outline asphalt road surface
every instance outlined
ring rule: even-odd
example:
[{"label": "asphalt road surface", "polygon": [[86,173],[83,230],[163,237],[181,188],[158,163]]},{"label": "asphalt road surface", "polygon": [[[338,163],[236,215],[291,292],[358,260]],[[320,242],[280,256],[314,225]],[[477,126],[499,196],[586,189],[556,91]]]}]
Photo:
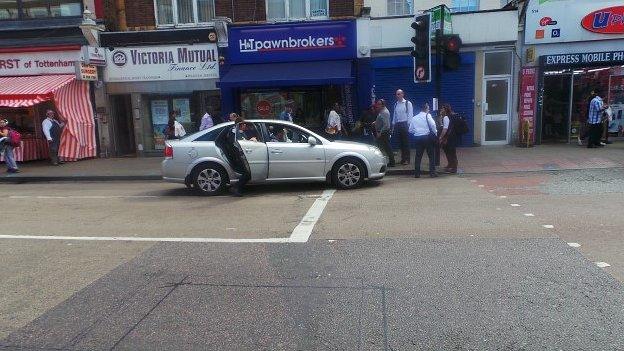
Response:
[{"label": "asphalt road surface", "polygon": [[621,214],[624,174],[622,169],[588,171],[548,172],[496,175],[449,176],[435,179],[392,176],[354,191],[332,191],[323,185],[292,185],[273,187],[252,187],[247,197],[197,197],[182,187],[158,182],[72,183],[1,185],[11,205],[2,207],[6,225],[0,231],[0,282],[0,350],[143,350],[166,349],[233,350],[624,350],[624,243],[621,239],[624,218]]}]

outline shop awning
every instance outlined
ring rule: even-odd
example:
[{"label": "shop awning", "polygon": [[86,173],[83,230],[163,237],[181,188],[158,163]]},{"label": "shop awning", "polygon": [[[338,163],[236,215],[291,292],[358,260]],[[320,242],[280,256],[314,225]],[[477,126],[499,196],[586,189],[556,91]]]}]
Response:
[{"label": "shop awning", "polygon": [[54,99],[54,92],[74,81],[75,75],[48,75],[46,76],[32,76],[10,77],[0,77],[0,107],[29,107],[45,101]]},{"label": "shop awning", "polygon": [[325,85],[338,85],[353,84],[355,80],[352,73],[352,62],[347,60],[334,61],[299,62],[291,63],[278,63],[235,65],[223,76],[218,84],[221,86],[232,87],[269,87],[292,86]]}]

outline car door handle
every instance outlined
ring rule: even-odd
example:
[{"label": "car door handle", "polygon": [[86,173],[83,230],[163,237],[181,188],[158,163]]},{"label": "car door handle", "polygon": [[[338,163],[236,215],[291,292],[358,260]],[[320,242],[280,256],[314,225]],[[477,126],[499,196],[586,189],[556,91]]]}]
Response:
[{"label": "car door handle", "polygon": [[254,150],[250,148],[246,148],[243,150],[247,153],[250,153]]},{"label": "car door handle", "polygon": [[273,149],[269,152],[271,152],[271,154],[283,154],[283,151],[278,149]]}]

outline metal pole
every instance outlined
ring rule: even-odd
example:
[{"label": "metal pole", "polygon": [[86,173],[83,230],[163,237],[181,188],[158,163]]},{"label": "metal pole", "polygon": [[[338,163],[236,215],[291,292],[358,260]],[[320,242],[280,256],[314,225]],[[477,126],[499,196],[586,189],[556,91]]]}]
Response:
[{"label": "metal pole", "polygon": [[572,128],[571,123],[572,123],[573,105],[574,99],[573,101],[574,87],[574,72],[572,72],[570,82],[569,106],[568,117],[568,144],[572,143],[571,142],[571,132]]},{"label": "metal pole", "polygon": [[[441,98],[442,72],[441,73],[442,58],[441,41],[442,29],[437,27],[435,36],[436,54],[435,82],[435,94],[437,101],[438,108],[437,113],[439,117],[440,106],[441,102]],[[435,165],[440,167],[440,148],[439,144],[436,144],[435,151]],[[444,8],[442,8],[441,12],[442,24],[444,17]]]}]

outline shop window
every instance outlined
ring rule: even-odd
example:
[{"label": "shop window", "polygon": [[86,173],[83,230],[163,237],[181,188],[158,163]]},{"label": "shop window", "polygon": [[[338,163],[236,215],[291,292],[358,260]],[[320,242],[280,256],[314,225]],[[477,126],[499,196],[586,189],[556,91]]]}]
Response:
[{"label": "shop window", "polygon": [[412,14],[412,0],[387,0],[387,16],[393,16],[408,15]]},{"label": "shop window", "polygon": [[194,25],[203,23],[207,23],[213,20],[215,16],[214,0],[155,0],[157,25],[162,26],[166,26],[179,25],[183,26],[188,25]]},{"label": "shop window", "polygon": [[324,19],[328,18],[328,0],[266,0],[267,10],[267,19],[270,21],[283,21],[309,19]]},{"label": "shop window", "polygon": [[485,53],[485,64],[484,73],[486,76],[497,75],[510,75],[512,71],[512,51],[502,51],[500,52],[495,52]]},{"label": "shop window", "polygon": [[0,20],[33,19],[38,19],[62,17],[78,17],[82,16],[82,1],[72,0],[24,0],[12,1],[0,0]]},{"label": "shop window", "polygon": [[479,0],[453,0],[452,3],[451,11],[454,12],[467,12],[478,11],[479,9]]},{"label": "shop window", "polygon": [[0,0],[0,20],[11,20],[18,19],[19,14],[17,1],[12,0]]}]

